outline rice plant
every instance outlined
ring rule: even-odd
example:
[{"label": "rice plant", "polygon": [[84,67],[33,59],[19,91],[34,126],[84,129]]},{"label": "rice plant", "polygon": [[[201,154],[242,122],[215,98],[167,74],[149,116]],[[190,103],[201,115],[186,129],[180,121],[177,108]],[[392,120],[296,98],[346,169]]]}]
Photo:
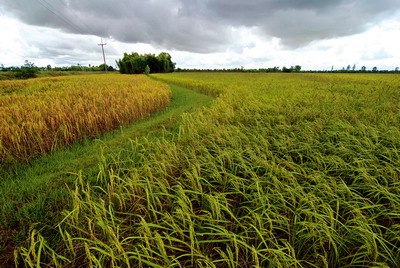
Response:
[{"label": "rice plant", "polygon": [[28,161],[33,157],[39,156],[74,141],[86,138],[92,138],[100,134],[130,123],[148,116],[153,113],[168,106],[170,99],[170,89],[166,85],[142,76],[96,75],[89,75],[85,76],[78,76],[45,78],[23,81],[0,81],[0,163],[6,164],[12,161]]},{"label": "rice plant", "polygon": [[196,112],[183,114],[178,132],[169,133],[166,129],[163,137],[155,141],[137,140],[131,142],[131,148],[120,154],[103,156],[97,186],[90,186],[79,174],[71,193],[74,209],[64,212],[64,218],[57,226],[61,242],[52,244],[33,229],[25,247],[20,247],[16,253],[17,261],[31,267],[45,264],[60,267],[397,267],[400,262],[400,106],[398,101],[400,97],[398,77],[389,75],[255,74],[229,74],[185,73],[180,74],[152,75],[158,79],[193,88],[217,97],[212,106]]}]

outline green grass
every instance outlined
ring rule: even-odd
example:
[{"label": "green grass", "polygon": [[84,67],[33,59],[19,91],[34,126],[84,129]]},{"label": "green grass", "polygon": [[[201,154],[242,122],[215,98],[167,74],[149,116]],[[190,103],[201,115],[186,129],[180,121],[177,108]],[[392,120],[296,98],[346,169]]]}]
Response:
[{"label": "green grass", "polygon": [[14,72],[5,71],[1,71],[3,72],[0,72],[0,80],[8,80],[15,79],[14,74]]},{"label": "green grass", "polygon": [[18,248],[18,260],[31,267],[37,265],[103,267],[396,267],[400,261],[400,133],[399,76],[371,75],[250,74],[183,73],[152,75],[160,80],[192,88],[217,97],[210,107],[181,115],[178,129],[162,129],[157,137],[132,141],[129,149],[125,148],[97,162],[100,171],[91,178],[97,180],[96,186],[87,183],[89,178],[79,174],[70,193],[72,208],[63,212],[64,218],[56,226],[60,234],[56,240],[41,230],[31,230],[27,245]]},{"label": "green grass", "polygon": [[[170,86],[173,92],[171,105],[166,109],[155,114],[149,118],[133,124],[129,126],[101,136],[97,139],[78,142],[56,152],[39,159],[34,160],[30,165],[17,165],[1,171],[0,188],[0,202],[2,206],[0,217],[1,230],[8,231],[14,235],[17,243],[24,241],[31,225],[39,222],[38,228],[47,226],[51,228],[56,221],[60,220],[60,211],[71,207],[68,188],[72,188],[78,174],[82,174],[86,181],[97,185],[97,175],[99,171],[99,161],[108,161],[107,158],[112,158],[122,150],[130,149],[132,143],[142,140],[151,140],[162,135],[162,129],[168,129],[173,133],[179,124],[179,117],[182,113],[191,111],[210,103],[211,98],[191,90],[176,86]],[[17,236],[14,231],[18,231]]]}]

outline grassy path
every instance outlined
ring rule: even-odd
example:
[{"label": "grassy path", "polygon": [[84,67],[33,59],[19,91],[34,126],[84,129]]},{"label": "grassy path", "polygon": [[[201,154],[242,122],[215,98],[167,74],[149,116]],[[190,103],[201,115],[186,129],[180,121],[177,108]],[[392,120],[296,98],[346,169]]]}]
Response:
[{"label": "grassy path", "polygon": [[98,165],[100,157],[125,148],[130,148],[130,139],[153,139],[162,135],[162,128],[177,129],[179,125],[179,119],[181,114],[201,107],[210,104],[212,98],[189,89],[171,85],[172,93],[172,102],[168,108],[155,114],[148,118],[116,131],[102,135],[99,139],[82,141],[78,142],[58,151],[34,161],[29,165],[22,165],[14,168],[10,171],[0,171],[0,202],[1,206],[0,219],[0,262],[10,245],[23,241],[31,225],[37,222],[44,226],[54,224],[59,215],[61,210],[69,206],[67,186],[71,186],[75,180],[77,172],[82,172],[83,176],[94,182],[99,169]]}]

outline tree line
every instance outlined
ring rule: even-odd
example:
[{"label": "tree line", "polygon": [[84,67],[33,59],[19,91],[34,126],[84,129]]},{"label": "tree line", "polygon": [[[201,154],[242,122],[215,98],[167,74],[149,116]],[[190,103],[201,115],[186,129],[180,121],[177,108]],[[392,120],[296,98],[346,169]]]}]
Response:
[{"label": "tree line", "polygon": [[186,68],[178,68],[174,71],[179,72],[233,72],[256,73],[272,73],[276,72],[287,73],[296,73],[300,72],[305,73],[303,72],[310,73],[400,73],[399,67],[397,67],[392,70],[379,70],[376,66],[369,70],[363,65],[358,71],[353,65],[353,68],[349,67],[336,70],[333,69],[329,70],[302,70],[302,67],[300,65],[296,65],[289,68],[285,67],[280,68],[280,67],[261,68],[255,69],[238,68],[208,69]]},{"label": "tree line", "polygon": [[289,68],[284,66],[285,67],[280,68],[275,66],[276,67],[265,68],[251,69],[247,69],[242,66],[243,67],[237,68],[233,68],[213,69],[199,69],[193,68],[195,69],[183,68],[178,68],[174,71],[179,72],[250,72],[254,73],[269,72],[286,72],[284,73],[300,72],[302,67],[300,65],[290,66]]},{"label": "tree line", "polygon": [[174,72],[175,68],[175,63],[172,62],[171,57],[169,53],[163,52],[156,56],[155,54],[145,54],[141,55],[135,52],[130,54],[124,53],[123,58],[116,61],[116,63],[119,69],[120,73],[125,74],[132,74],[155,73],[165,73]]},{"label": "tree line", "polygon": [[[6,67],[2,64],[0,66],[0,72],[4,72],[2,76],[3,79],[22,79],[33,78],[37,77],[39,71],[69,72],[78,72],[82,71],[87,72],[103,72],[105,68],[104,69],[104,64],[97,66],[91,65],[87,66],[79,65],[81,64],[68,66],[58,67],[52,67],[50,64],[45,67],[38,67],[32,62],[25,60],[25,64],[23,66],[17,67],[14,66]],[[115,67],[107,65],[107,70],[113,72],[111,71],[115,71]]]},{"label": "tree line", "polygon": [[[30,68],[31,69],[35,69],[38,71],[92,71],[97,72],[97,71],[101,72],[104,71],[104,64],[101,64],[98,66],[93,65],[89,64],[89,66],[85,66],[81,65],[80,64],[76,65],[57,67],[53,67],[49,65],[42,67],[38,67],[33,64],[35,63],[27,62],[26,60],[24,65],[19,67],[12,66],[6,67],[4,65],[0,65],[0,71],[7,72],[17,72],[22,69]],[[107,65],[107,71],[116,71],[114,67],[112,66]]]},{"label": "tree line", "polygon": [[[379,70],[376,66],[369,70],[364,65],[358,70],[355,65],[349,65],[340,69],[334,70],[334,66],[329,70],[302,70],[302,66],[298,65],[288,67],[275,67],[252,69],[247,69],[243,67],[238,68],[208,69],[199,69],[179,68],[175,69],[176,64],[172,62],[170,53],[163,52],[156,56],[155,54],[145,54],[141,55],[135,52],[130,54],[124,53],[123,58],[116,61],[118,68],[116,69],[112,66],[107,65],[107,71],[118,71],[123,74],[140,74],[178,72],[235,72],[258,73],[269,73],[273,72],[296,73],[300,72],[317,73],[400,73],[399,66],[391,70]],[[20,67],[5,67],[0,63],[0,71],[5,72],[0,75],[0,80],[7,79],[23,79],[36,77],[39,71],[58,71],[56,72],[71,71],[104,72],[104,63],[97,66],[92,65],[84,66],[79,64],[75,65],[60,67],[52,67],[50,64],[45,67],[37,67],[33,63],[26,60],[24,65]]]}]

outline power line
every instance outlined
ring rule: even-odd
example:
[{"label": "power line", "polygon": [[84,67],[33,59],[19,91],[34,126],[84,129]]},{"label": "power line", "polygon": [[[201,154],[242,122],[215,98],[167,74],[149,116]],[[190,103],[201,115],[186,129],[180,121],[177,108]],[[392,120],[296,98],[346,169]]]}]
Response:
[{"label": "power line", "polygon": [[[78,22],[86,27],[85,28],[91,32],[94,32],[92,28],[87,25],[86,23],[81,20]],[[65,8],[69,9],[70,7],[63,1],[62,0],[58,0]],[[45,1],[46,3],[46,0],[42,0]]]},{"label": "power line", "polygon": [[[83,30],[79,27],[73,23],[66,17],[61,13],[63,12],[58,12],[56,8],[51,4],[45,0],[37,0],[37,2],[57,17],[66,23],[81,34],[85,34]],[[102,37],[101,39],[101,43],[97,45],[102,46],[102,50],[104,63],[105,72],[107,72],[106,61],[105,57],[104,46],[108,44],[107,43],[103,43]],[[65,2],[61,0],[58,1],[67,8],[69,7],[67,6],[66,6]],[[87,30],[91,31],[90,27],[88,27],[85,23],[81,22],[87,29]]]},{"label": "power line", "polygon": [[[43,3],[41,0],[37,0],[37,2],[53,14],[57,17],[62,20],[74,29],[80,33],[83,34],[83,33],[82,29],[81,29],[76,26],[66,18],[63,18],[63,16],[59,14],[56,13],[52,8],[54,9],[54,7],[49,4],[49,3],[44,0],[43,1]],[[45,3],[47,4],[44,4]]]},{"label": "power line", "polygon": [[[58,13],[58,15],[66,20],[70,23],[78,27],[79,29],[79,26],[74,23],[63,14],[65,13],[61,11],[61,12],[52,4],[54,3],[50,3],[46,0],[41,0],[42,2],[46,3],[46,5],[50,7],[54,12]],[[61,3],[65,6],[61,0],[60,3]]]}]

